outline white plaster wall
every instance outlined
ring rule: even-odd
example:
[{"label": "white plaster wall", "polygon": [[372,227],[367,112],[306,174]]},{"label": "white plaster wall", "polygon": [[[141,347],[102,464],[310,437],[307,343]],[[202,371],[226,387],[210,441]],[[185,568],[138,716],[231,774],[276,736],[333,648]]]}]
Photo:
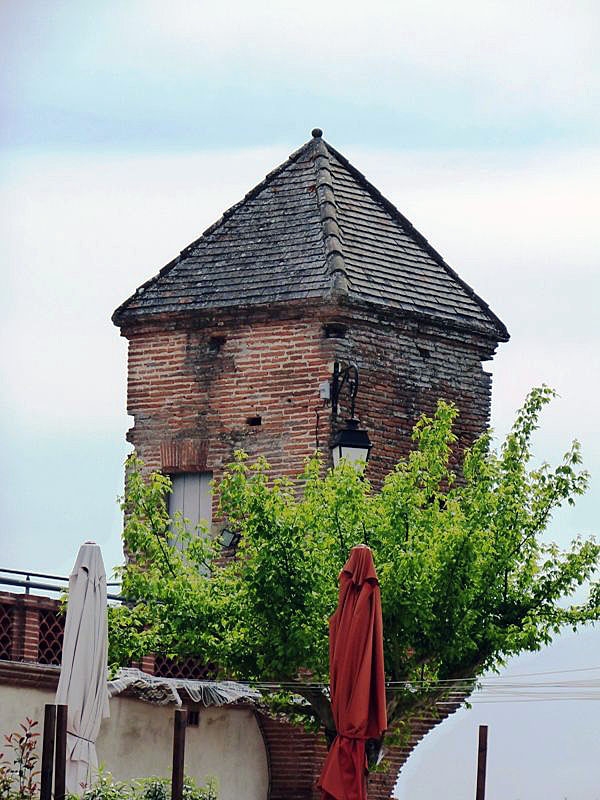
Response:
[{"label": "white plaster wall", "polygon": [[[230,707],[201,709],[199,726],[187,728],[185,772],[203,784],[208,776],[214,776],[219,784],[220,800],[266,800],[268,791],[268,768],[264,743],[252,710]],[[98,759],[114,777],[121,780],[149,776],[170,776],[172,754],[173,706],[159,707],[131,698],[115,697],[110,700],[111,717],[103,721],[97,745]],[[0,735],[9,732],[28,716],[38,720],[41,733],[45,703],[54,702],[54,693],[46,690],[33,689],[0,684]]]}]

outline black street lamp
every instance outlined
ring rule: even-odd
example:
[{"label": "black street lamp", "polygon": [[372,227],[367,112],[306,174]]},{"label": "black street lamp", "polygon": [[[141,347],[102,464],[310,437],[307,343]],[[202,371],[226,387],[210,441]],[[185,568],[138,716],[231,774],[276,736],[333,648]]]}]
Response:
[{"label": "black street lamp", "polygon": [[342,458],[353,464],[361,464],[367,461],[372,447],[367,431],[359,427],[359,422],[355,417],[355,401],[359,385],[359,375],[357,365],[350,363],[344,369],[337,361],[334,366],[334,370],[331,391],[332,413],[333,419],[337,419],[339,397],[343,387],[347,385],[350,396],[350,418],[346,420],[345,427],[338,430],[331,443],[331,448],[334,468]]},{"label": "black street lamp", "polygon": [[359,422],[355,419],[350,419],[346,421],[346,427],[337,432],[332,442],[331,447],[334,468],[342,458],[351,463],[367,462],[372,446],[367,431],[359,428]]}]

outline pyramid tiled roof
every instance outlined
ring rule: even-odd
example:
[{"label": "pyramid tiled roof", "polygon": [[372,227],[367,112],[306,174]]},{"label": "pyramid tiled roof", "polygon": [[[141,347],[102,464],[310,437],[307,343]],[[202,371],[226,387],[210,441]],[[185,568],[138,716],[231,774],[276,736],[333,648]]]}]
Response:
[{"label": "pyramid tiled roof", "polygon": [[342,296],[350,303],[368,304],[478,332],[502,342],[509,338],[505,326],[399,211],[315,130],[312,138],[250,192],[115,311],[113,320],[117,326],[166,314],[187,313]]}]

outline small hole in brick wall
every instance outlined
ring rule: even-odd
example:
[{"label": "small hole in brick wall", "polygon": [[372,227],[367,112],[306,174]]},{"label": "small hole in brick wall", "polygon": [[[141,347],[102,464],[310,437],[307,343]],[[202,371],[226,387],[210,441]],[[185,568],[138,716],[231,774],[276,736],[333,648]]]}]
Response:
[{"label": "small hole in brick wall", "polygon": [[428,359],[432,356],[430,352],[427,348],[420,346],[417,345],[417,348],[420,355],[423,359]]},{"label": "small hole in brick wall", "polygon": [[217,335],[210,338],[208,342],[208,348],[209,352],[214,353],[218,352],[225,343],[226,341],[226,337]]},{"label": "small hole in brick wall", "polygon": [[324,324],[324,333],[326,338],[345,338],[347,333],[347,325],[340,323],[333,322]]},{"label": "small hole in brick wall", "polygon": [[260,426],[262,423],[262,419],[260,415],[256,415],[254,416],[250,416],[246,418],[246,424],[249,426]]},{"label": "small hole in brick wall", "polygon": [[188,709],[187,718],[187,725],[190,727],[198,727],[199,725],[200,717],[199,710],[195,709]]}]

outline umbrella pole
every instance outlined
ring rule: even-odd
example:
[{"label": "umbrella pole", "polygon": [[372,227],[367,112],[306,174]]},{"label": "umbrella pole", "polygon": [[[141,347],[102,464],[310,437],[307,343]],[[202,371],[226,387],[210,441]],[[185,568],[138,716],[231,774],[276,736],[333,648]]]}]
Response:
[{"label": "umbrella pole", "polygon": [[40,800],[51,800],[52,796],[53,763],[54,753],[55,736],[56,722],[56,706],[53,704],[46,704],[44,712],[44,724],[42,746],[41,774],[40,781]]},{"label": "umbrella pole", "polygon": [[487,747],[488,725],[479,725],[478,757],[476,793],[476,800],[485,800],[486,765],[487,759]]},{"label": "umbrella pole", "polygon": [[184,768],[185,748],[185,738],[187,722],[187,709],[176,708],[174,716],[173,760],[172,775],[172,781],[171,800],[182,800],[183,794]]},{"label": "umbrella pole", "polygon": [[64,800],[65,796],[66,772],[67,725],[67,717],[68,705],[57,704],[56,727],[56,740],[55,759],[54,800]]}]

